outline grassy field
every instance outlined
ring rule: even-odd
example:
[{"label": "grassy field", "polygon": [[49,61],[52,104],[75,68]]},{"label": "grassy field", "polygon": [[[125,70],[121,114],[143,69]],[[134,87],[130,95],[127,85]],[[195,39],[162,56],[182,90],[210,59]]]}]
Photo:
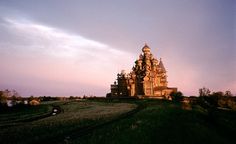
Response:
[{"label": "grassy field", "polygon": [[34,106],[20,107],[8,109],[4,110],[6,111],[1,111],[0,114],[0,128],[14,125],[18,125],[26,121],[30,121],[32,119],[37,118],[37,117],[46,115],[51,113],[51,109],[52,109],[50,105],[37,105],[39,106]]},{"label": "grassy field", "polygon": [[[57,102],[44,104],[37,107],[33,107],[26,110],[13,111],[10,113],[0,113],[0,122],[2,126],[7,125],[20,119],[21,122],[15,125],[6,126],[1,128],[0,135],[0,144],[11,143],[56,143],[87,144],[92,144],[96,143],[103,144],[147,144],[151,143],[172,144],[197,144],[202,143],[213,144],[232,144],[236,143],[234,136],[236,132],[236,112],[230,111],[216,110],[209,113],[199,106],[192,106],[175,103],[169,101],[153,100],[130,100],[122,101],[117,100],[110,102],[104,101]],[[29,121],[22,121],[22,117],[29,117],[41,114],[43,115],[48,113],[51,108],[56,105],[61,107],[62,111],[59,114],[41,119]],[[7,122],[8,117],[9,118],[13,119]]]},{"label": "grassy field", "polygon": [[[29,117],[35,115],[35,113],[34,109],[38,109],[38,111],[42,111],[46,108],[43,107],[52,107],[52,105],[60,106],[62,110],[61,113],[56,115],[34,121],[28,122],[22,122],[17,125],[13,125],[1,128],[0,135],[0,144],[9,143],[15,144],[18,143],[51,143],[63,143],[65,138],[76,130],[93,125],[97,125],[103,123],[112,119],[135,108],[137,105],[126,103],[114,103],[94,102],[87,101],[83,102],[57,102],[50,104],[45,104],[40,106],[34,107],[29,107],[26,113],[25,109],[21,111],[13,111],[7,114],[8,113],[1,114],[1,119],[2,127],[5,123],[3,122],[7,121],[8,117],[10,118],[14,117],[15,120],[22,119],[22,112]],[[49,113],[46,110],[45,113]]]}]

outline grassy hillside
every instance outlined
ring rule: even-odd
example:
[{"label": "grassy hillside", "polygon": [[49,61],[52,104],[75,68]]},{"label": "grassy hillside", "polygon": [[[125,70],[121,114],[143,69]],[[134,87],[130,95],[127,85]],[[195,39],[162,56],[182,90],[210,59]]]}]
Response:
[{"label": "grassy hillside", "polygon": [[219,144],[226,144],[235,143],[236,141],[234,138],[234,133],[236,129],[236,117],[235,112],[230,112],[218,111],[214,113],[214,118],[210,117],[201,107],[197,106],[192,108],[187,106],[166,101],[151,100],[149,101],[143,101],[139,102],[147,107],[140,111],[131,117],[124,119],[109,125],[104,126],[103,128],[97,129],[91,133],[85,136],[82,136],[76,139],[69,141],[70,143],[91,144],[95,143],[104,144],[151,144],[155,143],[168,144],[196,144],[203,143],[212,144],[210,143]]},{"label": "grassy hillside", "polygon": [[[0,135],[0,143],[51,143],[92,144],[96,143],[103,144],[147,144],[151,143],[172,144],[192,144],[206,143],[209,144],[232,144],[236,143],[234,136],[236,132],[236,113],[232,111],[216,110],[210,112],[196,105],[194,106],[184,105],[168,101],[154,100],[133,100],[123,101],[116,100],[112,101],[92,101],[70,102],[48,103],[38,108],[38,110],[48,113],[48,108],[45,112],[45,107],[59,106],[62,112],[56,115],[36,120],[22,122],[18,125],[14,125],[1,128]],[[14,112],[8,114],[4,113],[0,114],[0,122],[4,125],[2,121],[6,121],[7,116],[12,117]],[[28,116],[33,116],[37,112],[33,110],[28,110]],[[16,113],[25,113],[19,111]],[[17,116],[14,118],[22,118]]]}]

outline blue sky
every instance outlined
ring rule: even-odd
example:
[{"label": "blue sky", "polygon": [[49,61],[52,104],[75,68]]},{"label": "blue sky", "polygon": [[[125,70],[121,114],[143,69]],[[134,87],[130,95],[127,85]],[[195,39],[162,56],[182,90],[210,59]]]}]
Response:
[{"label": "blue sky", "polygon": [[223,91],[230,90],[236,94],[236,19],[236,2],[232,0],[124,0],[115,1],[109,0],[83,0],[42,0],[38,1],[24,0],[19,1],[15,0],[0,0],[0,65],[1,69],[0,80],[0,89],[16,89],[20,94],[25,96],[34,95],[49,95],[58,96],[81,95],[97,95],[104,96],[109,90],[109,86],[116,78],[116,74],[123,69],[130,71],[135,61],[138,57],[145,42],[150,46],[151,50],[155,57],[162,58],[167,71],[169,86],[175,86],[186,95],[198,95],[198,89],[204,86],[209,88],[214,91]]}]

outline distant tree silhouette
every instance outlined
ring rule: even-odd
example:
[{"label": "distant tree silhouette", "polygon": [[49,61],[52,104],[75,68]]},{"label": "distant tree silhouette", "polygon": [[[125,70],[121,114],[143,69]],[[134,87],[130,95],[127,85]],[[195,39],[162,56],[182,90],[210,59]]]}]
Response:
[{"label": "distant tree silhouette", "polygon": [[4,91],[0,91],[0,107],[5,107],[6,105],[7,96],[5,95]]},{"label": "distant tree silhouette", "polygon": [[30,101],[34,100],[35,99],[33,95],[32,95],[27,99]]},{"label": "distant tree silhouette", "polygon": [[211,92],[208,88],[204,87],[202,88],[200,88],[199,91],[199,96],[209,96]]},{"label": "distant tree silhouette", "polygon": [[231,97],[233,96],[231,92],[232,91],[227,90],[227,92],[226,90],[224,96]]},{"label": "distant tree silhouette", "polygon": [[212,94],[209,89],[205,87],[201,88],[199,90],[199,97],[200,95],[199,100],[200,104],[206,108],[215,108],[219,107],[219,101],[225,98],[222,98],[227,95],[231,95],[231,92],[230,91],[226,91],[224,95],[224,93],[220,91],[216,92],[212,92]]},{"label": "distant tree silhouette", "polygon": [[219,107],[224,108],[236,110],[236,100],[232,95],[230,91],[226,91],[225,93],[221,92],[222,91],[214,92],[210,93],[210,91],[208,88],[202,87],[204,88],[199,89],[199,96],[198,101],[197,101],[199,105],[203,107],[207,112],[207,118],[212,124],[212,122],[216,122],[217,116],[218,118],[217,114],[219,109]]},{"label": "distant tree silhouette", "polygon": [[210,95],[207,97],[207,99],[208,103],[212,105],[214,107],[218,107],[219,105],[218,106],[218,102],[224,95],[224,93],[220,91],[216,92],[214,92]]},{"label": "distant tree silhouette", "polygon": [[[16,90],[12,90],[11,93],[11,102],[13,106],[14,106],[21,103],[22,100],[21,96],[20,95]],[[20,103],[18,103],[19,101]]]},{"label": "distant tree silhouette", "polygon": [[8,99],[11,100],[11,105],[13,105],[13,106],[17,104],[18,103],[16,102],[21,100],[21,98],[18,92],[15,90],[10,91],[10,90],[7,89],[3,91],[0,91],[0,105],[6,107],[7,105],[7,101]]},{"label": "distant tree silhouette", "polygon": [[178,91],[179,92],[172,92],[170,95],[173,101],[178,102],[182,101],[183,100],[183,96],[182,92]]}]

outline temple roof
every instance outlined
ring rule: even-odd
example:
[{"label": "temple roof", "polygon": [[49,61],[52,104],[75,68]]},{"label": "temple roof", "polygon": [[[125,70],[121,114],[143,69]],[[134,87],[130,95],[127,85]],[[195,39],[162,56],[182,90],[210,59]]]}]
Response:
[{"label": "temple roof", "polygon": [[163,63],[161,57],[160,60],[159,64],[160,68],[164,71],[162,72],[166,72],[166,70]]}]

